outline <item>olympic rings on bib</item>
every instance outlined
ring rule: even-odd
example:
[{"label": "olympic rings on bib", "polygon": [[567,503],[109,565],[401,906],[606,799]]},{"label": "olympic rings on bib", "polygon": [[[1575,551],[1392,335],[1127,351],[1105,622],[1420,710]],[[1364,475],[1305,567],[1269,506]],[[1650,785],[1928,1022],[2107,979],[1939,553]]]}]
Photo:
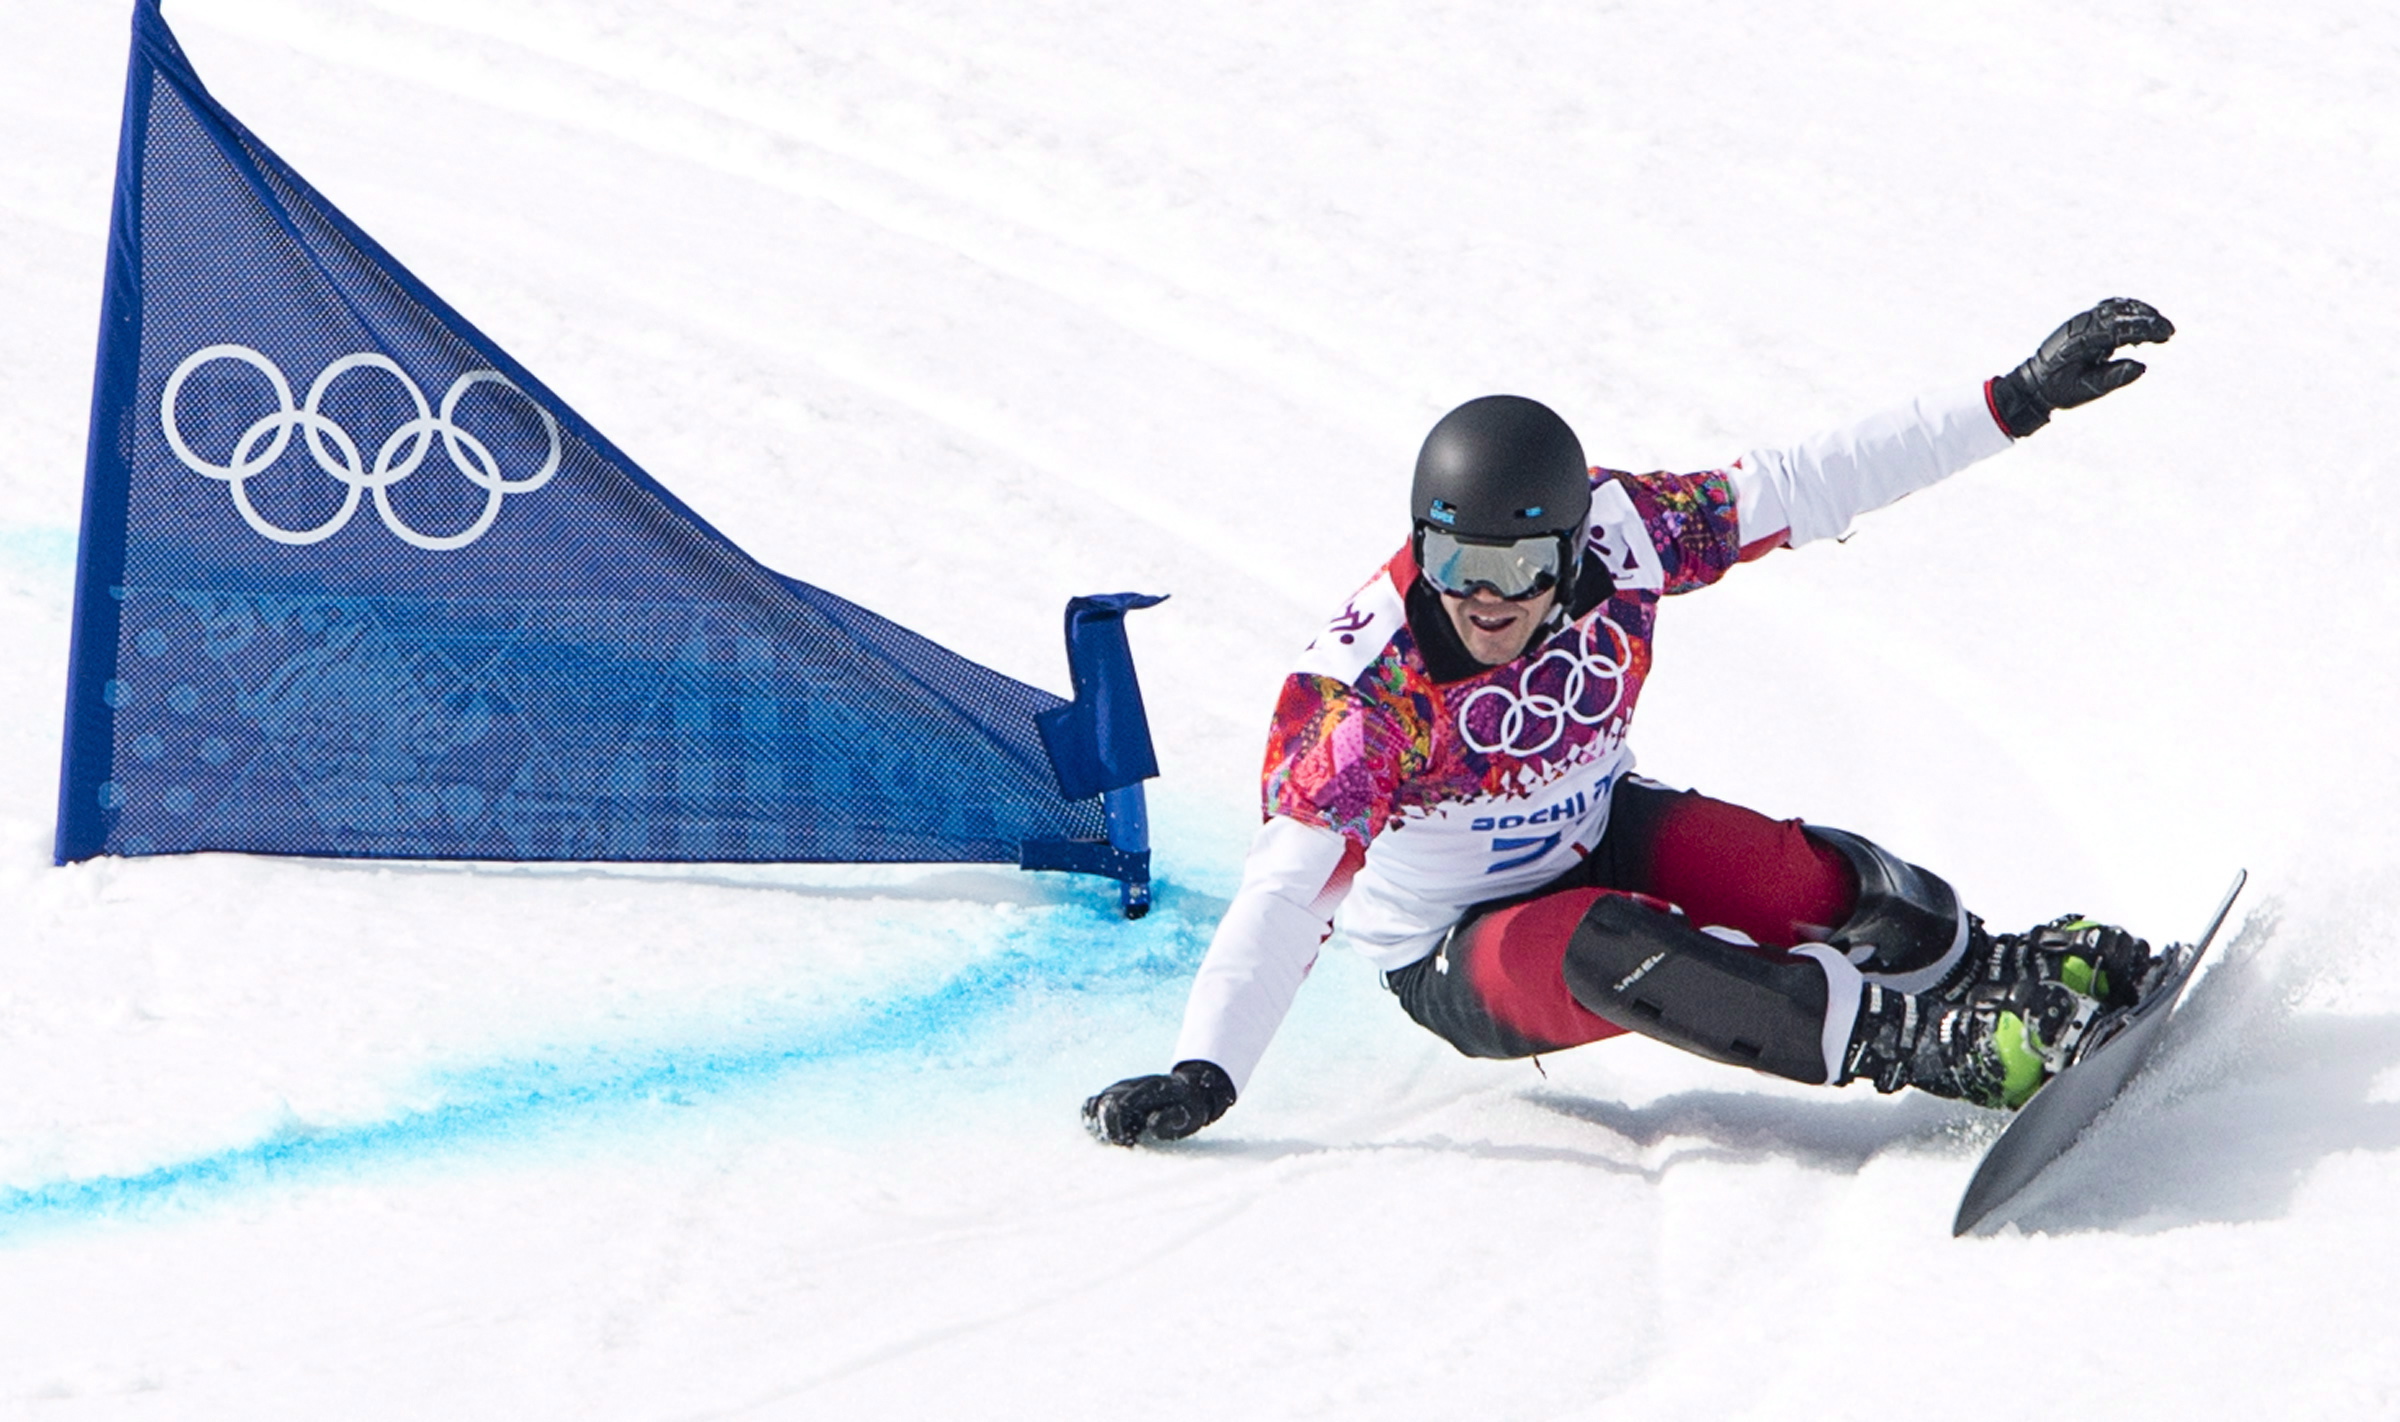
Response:
[{"label": "olympic rings on bib", "polygon": [[[433,551],[455,550],[473,544],[494,524],[506,495],[539,490],[556,474],[564,450],[556,420],[514,383],[490,368],[468,372],[452,383],[435,413],[418,385],[393,360],[371,351],[352,354],[328,364],[296,407],[284,372],[270,359],[251,347],[231,343],[208,346],[189,355],[167,379],[160,401],[161,424],[171,451],[191,471],[228,484],[235,508],[254,531],[278,544],[303,545],[324,541],[345,526],[369,492],[385,527],[407,544]],[[256,421],[237,439],[225,464],[211,463],[191,449],[178,424],[175,404],[185,382],[202,367],[223,359],[249,365],[268,378],[277,408]],[[459,401],[476,386],[487,382],[526,399],[542,422],[550,448],[538,470],[522,479],[504,478],[491,448],[453,420]],[[245,483],[273,466],[289,447],[294,429],[300,430],[319,469],[345,487],[341,504],[322,524],[288,530],[268,519],[251,503]],[[437,437],[452,466],[487,494],[481,512],[466,528],[448,535],[425,534],[408,525],[393,506],[388,490],[421,468]],[[351,434],[319,409],[335,380],[357,370],[380,371],[399,383],[415,413],[384,441],[369,465]]]},{"label": "olympic rings on bib", "polygon": [[[1625,679],[1633,655],[1627,635],[1604,615],[1583,627],[1575,645],[1551,646],[1522,671],[1514,688],[1495,683],[1480,688],[1460,701],[1454,718],[1462,739],[1475,751],[1524,757],[1536,755],[1556,744],[1571,725],[1596,726],[1617,710],[1625,697]],[[1585,705],[1602,683],[1608,688],[1605,703],[1594,707]],[[1595,638],[1604,627],[1611,644],[1606,649],[1598,645]]]}]

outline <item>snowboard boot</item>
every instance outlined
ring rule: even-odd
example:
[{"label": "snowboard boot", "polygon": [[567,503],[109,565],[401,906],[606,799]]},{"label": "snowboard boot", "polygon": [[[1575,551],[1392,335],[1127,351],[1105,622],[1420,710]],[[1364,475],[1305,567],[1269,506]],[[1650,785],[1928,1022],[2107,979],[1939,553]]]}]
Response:
[{"label": "snowboard boot", "polygon": [[1880,1092],[1892,1093],[1906,1086],[1982,1106],[2013,1111],[2023,1106],[2050,1077],[2070,1063],[2086,1035],[2106,1014],[2098,1000],[2074,991],[2064,981],[2021,981],[2011,990],[1953,999],[1943,994],[1906,995],[1865,984],[1842,1080],[1869,1078]]},{"label": "snowboard boot", "polygon": [[1989,935],[1980,920],[1970,917],[1969,947],[1958,971],[1937,992],[1946,1003],[1965,1004],[1981,999],[2006,998],[2033,984],[2059,984],[2112,1010],[2138,1004],[2158,962],[2147,943],[2122,929],[2071,913],[2022,934]]}]

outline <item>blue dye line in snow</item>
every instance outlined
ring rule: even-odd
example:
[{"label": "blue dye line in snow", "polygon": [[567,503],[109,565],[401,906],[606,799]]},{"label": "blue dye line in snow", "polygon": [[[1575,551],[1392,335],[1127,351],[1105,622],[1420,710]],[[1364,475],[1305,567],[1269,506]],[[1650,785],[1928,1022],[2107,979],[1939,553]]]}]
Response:
[{"label": "blue dye line in snow", "polygon": [[0,560],[36,572],[71,572],[75,562],[76,534],[69,529],[32,525],[0,527]]},{"label": "blue dye line in snow", "polygon": [[1184,981],[1195,966],[1212,924],[1157,909],[1138,926],[1125,924],[1114,912],[1075,904],[1008,932],[997,951],[923,992],[895,995],[830,1024],[751,1049],[661,1052],[596,1071],[541,1061],[497,1064],[444,1075],[453,1099],[386,1118],[325,1128],[294,1127],[246,1144],[132,1173],[68,1179],[0,1192],[0,1242],[80,1221],[133,1217],[246,1189],[276,1186],[378,1165],[434,1159],[611,1118],[646,1106],[719,1096],[830,1062],[896,1053],[933,1059],[1040,994],[1128,995]]}]

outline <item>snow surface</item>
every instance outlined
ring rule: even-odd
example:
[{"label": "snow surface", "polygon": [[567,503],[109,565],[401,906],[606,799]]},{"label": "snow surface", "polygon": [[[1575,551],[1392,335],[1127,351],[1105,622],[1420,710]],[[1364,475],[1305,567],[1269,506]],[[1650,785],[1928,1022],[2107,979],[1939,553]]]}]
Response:
[{"label": "snow surface", "polygon": [[[0,9],[0,596],[0,1410],[36,1418],[1501,1417],[2398,1415],[2400,836],[2392,389],[2400,372],[2400,11],[2373,3],[1641,4],[788,5],[746,0],[173,0],[168,14],[218,95],[347,211],[688,501],[760,556],[1027,680],[1063,686],[1056,617],[1067,594],[1132,586],[1175,594],[1134,628],[1161,745],[1159,912],[1124,926],[1104,885],[990,869],[436,867],[202,858],[49,865],[74,530],[125,42],[122,0],[15,0]],[[1867,833],[1940,870],[2003,926],[2077,908],[2168,937],[2193,930],[2237,864],[2254,871],[2248,910],[2149,1076],[1997,1238],[1952,1242],[1948,1219],[1994,1120],[1932,1099],[1791,1087],[1628,1040],[1527,1064],[1469,1063],[1405,1022],[1355,957],[1331,952],[1235,1114],[1180,1148],[1105,1152],[1074,1121],[1083,1094],[1161,1060],[1252,822],[1259,737],[1281,667],[1398,538],[1414,444],[1449,405],[1500,388],[1553,402],[1606,463],[1698,468],[2014,362],[2066,314],[2120,292],[2157,302],[2183,329],[2142,384],[1826,546],[1776,557],[1671,608],[1636,742],[1649,774]],[[899,497],[947,511],[902,538],[860,537],[845,511]]]}]

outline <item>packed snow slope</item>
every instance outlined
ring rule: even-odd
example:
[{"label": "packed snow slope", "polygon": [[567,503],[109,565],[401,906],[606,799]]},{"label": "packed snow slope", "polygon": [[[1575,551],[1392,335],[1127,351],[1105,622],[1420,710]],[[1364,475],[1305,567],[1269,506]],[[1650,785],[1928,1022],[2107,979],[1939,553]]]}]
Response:
[{"label": "packed snow slope", "polygon": [[[2390,392],[2400,380],[2400,12],[2376,3],[1627,4],[798,5],[739,0],[172,0],[168,14],[215,92],[335,201],[684,498],[757,555],[1019,677],[1063,688],[1058,607],[1072,592],[1170,591],[1134,628],[1162,753],[1159,912],[1125,926],[1102,884],[988,869],[429,866],[236,858],[49,864],[73,544],[129,7],[119,0],[15,0],[0,9],[0,637],[0,1412],[41,1418],[1896,1417],[1956,1406],[2127,1417],[2400,1415],[2400,1225],[2400,758],[2391,729],[2400,649]],[[1699,468],[2009,366],[2065,316],[2112,293],[2152,300],[2182,327],[2141,383],[1828,545],[1774,557],[1668,609],[1636,746],[1650,775],[1869,834],[1943,873],[2002,927],[2079,909],[2167,938],[2194,930],[2237,865],[2252,896],[2152,1073],[1996,1238],[1951,1241],[1949,1217],[1993,1119],[1929,1099],[1791,1087],[1628,1040],[1524,1065],[1467,1062],[1409,1024],[1337,940],[1237,1110],[1184,1147],[1103,1151],[1074,1121],[1083,1094],[1166,1063],[1187,977],[1239,873],[1265,716],[1285,662],[1400,538],[1414,445],[1447,407],[1494,390],[1547,400],[1614,466]],[[899,536],[859,510],[916,510]]]}]

